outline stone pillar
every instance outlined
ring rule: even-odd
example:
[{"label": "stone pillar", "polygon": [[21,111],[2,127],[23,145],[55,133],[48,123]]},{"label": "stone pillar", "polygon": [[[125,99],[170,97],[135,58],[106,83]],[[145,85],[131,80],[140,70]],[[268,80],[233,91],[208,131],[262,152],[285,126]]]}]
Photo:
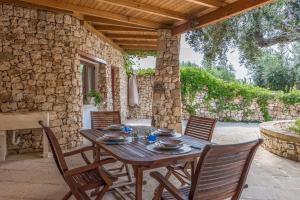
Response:
[{"label": "stone pillar", "polygon": [[98,89],[102,96],[102,100],[100,105],[99,108],[100,111],[108,111],[112,110],[112,103],[111,84],[111,67],[110,65],[106,65],[102,64],[99,66],[98,79]]},{"label": "stone pillar", "polygon": [[176,129],[177,133],[182,131],[181,122],[181,116],[182,112],[181,103],[180,72],[179,67],[179,59],[180,37],[179,35],[175,36],[172,35],[171,30],[165,29],[158,31],[158,49],[156,61],[156,67],[154,81],[152,115],[152,125],[159,128],[167,128]]}]

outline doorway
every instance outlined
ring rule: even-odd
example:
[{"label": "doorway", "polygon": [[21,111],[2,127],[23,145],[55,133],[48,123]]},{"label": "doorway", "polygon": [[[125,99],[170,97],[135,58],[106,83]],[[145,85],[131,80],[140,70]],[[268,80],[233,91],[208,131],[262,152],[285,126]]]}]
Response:
[{"label": "doorway", "polygon": [[91,122],[90,116],[90,112],[92,111],[96,111],[98,110],[96,106],[91,102],[91,98],[89,97],[89,93],[94,90],[96,91],[97,89],[97,76],[96,76],[98,69],[97,69],[99,65],[98,63],[94,63],[90,61],[82,59],[80,61],[80,69],[82,85],[83,114],[82,118],[83,124],[83,128],[90,128],[90,120]]}]

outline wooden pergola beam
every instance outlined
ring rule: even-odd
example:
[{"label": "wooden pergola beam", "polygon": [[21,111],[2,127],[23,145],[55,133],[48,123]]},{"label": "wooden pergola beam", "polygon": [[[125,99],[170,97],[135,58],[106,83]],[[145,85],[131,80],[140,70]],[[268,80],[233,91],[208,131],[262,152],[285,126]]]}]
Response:
[{"label": "wooden pergola beam", "polygon": [[112,39],[144,39],[151,40],[155,40],[159,37],[156,35],[149,35],[133,34],[104,34],[108,37]]},{"label": "wooden pergola beam", "polygon": [[137,18],[119,14],[114,13],[107,11],[89,8],[87,7],[78,6],[73,4],[56,1],[48,0],[20,0],[20,2],[24,2],[33,4],[34,5],[44,6],[46,7],[69,11],[82,14],[83,15],[87,15],[109,19],[112,19],[117,21],[124,22],[132,24],[135,24],[151,28],[163,28],[164,26],[165,25],[152,21],[150,21]]},{"label": "wooden pergola beam", "polygon": [[214,8],[221,7],[227,5],[226,3],[216,0],[185,0],[183,1],[188,1],[188,2],[203,6]]},{"label": "wooden pergola beam", "polygon": [[149,41],[145,40],[147,41],[143,40],[145,41],[141,40],[137,41],[133,40],[126,40],[114,39],[113,41],[119,45],[142,45],[153,46],[157,46],[157,41]]},{"label": "wooden pergola beam", "polygon": [[96,0],[98,1],[117,6],[131,9],[136,10],[142,12],[150,13],[151,14],[160,16],[174,19],[179,20],[187,20],[188,18],[188,17],[181,13],[176,12],[171,10],[165,9],[147,4],[137,2],[133,1],[123,0]]},{"label": "wooden pergola beam", "polygon": [[134,27],[148,30],[149,29],[153,30],[154,28],[145,27],[141,25],[134,24],[123,22],[118,21],[111,19],[107,19],[105,18],[92,16],[84,15],[83,18],[83,20],[89,22],[104,25],[110,25],[124,27]]},{"label": "wooden pergola beam", "polygon": [[152,29],[148,29],[136,27],[126,27],[110,25],[94,25],[95,29],[101,31],[125,31],[129,32],[134,31],[151,32],[156,32],[156,31]]},{"label": "wooden pergola beam", "polygon": [[122,47],[125,51],[128,50],[157,50],[157,47],[155,46],[133,46],[121,45],[121,49]]},{"label": "wooden pergola beam", "polygon": [[185,32],[194,28],[198,28],[207,26],[214,23],[227,19],[231,17],[242,13],[260,6],[262,6],[268,3],[270,3],[274,0],[240,0],[233,3],[209,13],[202,16],[198,18],[187,22],[177,26],[172,29],[172,32],[174,35],[179,34]]}]

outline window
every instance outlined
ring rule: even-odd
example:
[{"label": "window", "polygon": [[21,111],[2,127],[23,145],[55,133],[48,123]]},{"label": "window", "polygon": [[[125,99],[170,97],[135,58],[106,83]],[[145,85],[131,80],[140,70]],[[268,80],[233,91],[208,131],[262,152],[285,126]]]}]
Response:
[{"label": "window", "polygon": [[81,61],[80,65],[80,69],[82,78],[82,84],[83,102],[84,104],[88,104],[90,103],[88,100],[88,94],[91,90],[95,90],[95,65],[84,61]]}]

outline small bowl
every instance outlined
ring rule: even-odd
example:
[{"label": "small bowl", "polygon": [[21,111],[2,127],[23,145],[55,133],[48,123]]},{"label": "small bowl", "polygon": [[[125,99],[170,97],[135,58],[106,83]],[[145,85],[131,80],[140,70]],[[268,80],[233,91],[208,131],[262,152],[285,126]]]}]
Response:
[{"label": "small bowl", "polygon": [[122,124],[112,124],[107,127],[111,130],[122,130],[123,126]]}]

